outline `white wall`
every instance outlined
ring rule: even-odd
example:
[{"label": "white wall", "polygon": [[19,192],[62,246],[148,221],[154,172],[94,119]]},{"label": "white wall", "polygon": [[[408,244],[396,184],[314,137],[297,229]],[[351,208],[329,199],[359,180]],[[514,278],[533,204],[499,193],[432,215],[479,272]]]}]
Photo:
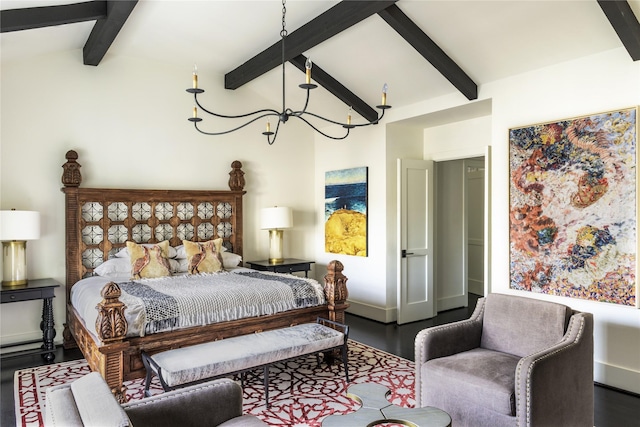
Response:
[{"label": "white wall", "polygon": [[[298,258],[315,259],[315,245],[311,237],[315,229],[314,158],[313,134],[294,121],[287,122],[273,146],[268,146],[262,134],[263,125],[259,124],[227,136],[216,137],[200,135],[186,119],[192,115],[193,98],[184,90],[191,85],[191,63],[180,70],[166,63],[144,61],[134,58],[106,56],[98,67],[83,66],[81,50],[2,64],[0,175],[0,209],[16,208],[41,211],[42,238],[28,243],[28,277],[33,278],[52,277],[63,283],[65,276],[64,251],[64,195],[60,192],[62,168],[67,150],[74,149],[78,152],[84,187],[126,187],[182,189],[227,189],[231,161],[242,160],[247,186],[244,201],[244,260],[266,259],[268,252],[268,232],[259,229],[259,209],[277,204],[293,207],[295,228],[285,231],[285,255]],[[41,301],[2,304],[0,333],[4,344],[42,337],[39,328]],[[208,98],[225,107],[227,112],[242,112],[267,106],[277,108],[243,88],[233,91],[222,90],[223,76],[211,76],[200,69],[200,85],[207,89]],[[54,303],[57,342],[61,342],[65,311],[64,290],[59,288]]]},{"label": "white wall", "polygon": [[[315,184],[316,218],[315,240],[316,250],[316,262],[323,265],[334,259],[340,260],[345,266],[344,274],[348,277],[349,298],[352,305],[351,311],[364,315],[370,307],[380,308],[387,306],[386,276],[387,236],[385,232],[386,226],[386,196],[383,190],[386,185],[386,168],[384,152],[384,134],[380,132],[381,126],[356,129],[350,135],[348,141],[338,141],[328,140],[317,134],[315,144]],[[364,166],[368,167],[368,236],[367,257],[351,256],[339,254],[326,253],[324,245],[324,196],[325,172],[330,171]]]}]

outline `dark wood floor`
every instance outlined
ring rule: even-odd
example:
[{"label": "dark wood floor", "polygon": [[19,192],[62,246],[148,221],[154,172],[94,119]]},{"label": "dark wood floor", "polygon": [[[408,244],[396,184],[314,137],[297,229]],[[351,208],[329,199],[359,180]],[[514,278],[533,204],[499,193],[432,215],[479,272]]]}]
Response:
[{"label": "dark wood floor", "polygon": [[[424,328],[468,318],[473,310],[477,296],[470,296],[470,307],[447,311],[439,314],[434,318],[428,320],[402,325],[381,323],[353,315],[347,315],[346,322],[350,327],[350,338],[363,343],[410,360],[414,360],[414,340],[417,333]],[[640,427],[640,396],[596,385],[595,390],[595,427]],[[42,365],[43,361],[39,355],[3,358],[0,367],[1,374],[0,397],[1,420],[0,425],[5,426],[15,425],[13,386],[13,377],[16,370]],[[83,357],[78,350],[68,351],[56,349],[56,362],[77,359]]]}]

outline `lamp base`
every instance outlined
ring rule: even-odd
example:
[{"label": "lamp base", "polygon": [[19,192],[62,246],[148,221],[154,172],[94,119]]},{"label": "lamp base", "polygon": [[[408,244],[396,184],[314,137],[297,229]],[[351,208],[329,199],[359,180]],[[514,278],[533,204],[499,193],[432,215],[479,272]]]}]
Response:
[{"label": "lamp base", "polygon": [[283,254],[283,230],[277,229],[269,229],[269,264],[278,264],[283,263],[284,259]]},{"label": "lamp base", "polygon": [[3,254],[3,275],[2,286],[7,287],[20,286],[28,283],[27,274],[26,241],[6,241],[2,242]]}]

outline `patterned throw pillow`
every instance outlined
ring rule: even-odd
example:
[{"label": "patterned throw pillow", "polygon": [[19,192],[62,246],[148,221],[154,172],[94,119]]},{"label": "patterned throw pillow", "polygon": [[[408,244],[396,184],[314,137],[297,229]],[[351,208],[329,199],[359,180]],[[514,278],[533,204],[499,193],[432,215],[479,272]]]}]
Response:
[{"label": "patterned throw pillow", "polygon": [[126,243],[130,255],[131,263],[131,279],[164,277],[170,275],[170,265],[167,256],[169,252],[169,242],[165,241],[149,247],[128,241]]},{"label": "patterned throw pillow", "polygon": [[183,243],[186,251],[188,263],[188,267],[187,271],[189,274],[208,273],[223,271],[223,263],[221,253],[222,238],[221,238],[204,242],[193,242],[184,240]]}]

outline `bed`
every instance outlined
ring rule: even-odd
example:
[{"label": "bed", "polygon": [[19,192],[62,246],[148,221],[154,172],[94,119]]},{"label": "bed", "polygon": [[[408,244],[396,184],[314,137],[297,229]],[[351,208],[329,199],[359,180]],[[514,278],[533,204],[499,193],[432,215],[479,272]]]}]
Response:
[{"label": "bed", "polygon": [[[229,190],[166,190],[83,188],[78,154],[70,149],[63,166],[62,191],[65,195],[66,257],[66,275],[65,286],[67,311],[63,337],[65,348],[79,347],[91,368],[102,375],[119,401],[125,402],[124,381],[142,377],[146,374],[139,352],[143,350],[150,354],[170,349],[307,322],[315,322],[318,315],[343,324],[348,295],[342,262],[330,261],[322,284],[309,280],[319,292],[319,301],[294,306],[283,304],[279,312],[243,310],[243,315],[233,317],[215,316],[214,323],[184,322],[177,327],[153,327],[136,325],[132,317],[141,310],[133,304],[131,277],[101,272],[128,248],[133,251],[143,245],[159,252],[160,245],[168,245],[172,251],[189,242],[217,242],[220,262],[224,264],[224,272],[189,275],[176,267],[171,276],[181,276],[183,280],[221,280],[225,276],[246,286],[247,281],[257,280],[258,287],[270,288],[271,280],[294,276],[252,271],[234,263],[227,266],[226,254],[241,259],[243,252],[242,223],[242,203],[245,181],[241,161],[232,162],[229,174]],[[97,289],[84,303],[79,302],[90,287]],[[163,282],[166,278],[156,279],[139,279],[140,283]],[[300,281],[291,287],[299,291]],[[172,295],[172,299],[179,299],[180,295]],[[171,288],[166,282],[164,290]],[[190,306],[183,302],[182,307]]]}]

